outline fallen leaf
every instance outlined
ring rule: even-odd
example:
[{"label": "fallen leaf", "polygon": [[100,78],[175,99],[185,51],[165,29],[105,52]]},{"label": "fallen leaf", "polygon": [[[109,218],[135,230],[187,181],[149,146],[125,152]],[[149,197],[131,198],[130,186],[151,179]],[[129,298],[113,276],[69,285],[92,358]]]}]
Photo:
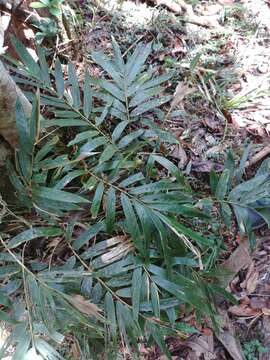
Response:
[{"label": "fallen leaf", "polygon": [[179,168],[182,169],[184,168],[187,163],[188,159],[185,151],[181,145],[182,144],[178,144],[174,146],[172,151],[170,155],[174,158],[179,160],[178,165]]},{"label": "fallen leaf", "polygon": [[259,274],[256,270],[255,272],[251,274],[247,281],[246,289],[248,294],[252,294],[255,290],[257,286],[258,282]]},{"label": "fallen leaf", "polygon": [[213,169],[217,172],[221,172],[223,168],[223,167],[221,164],[215,163],[210,160],[193,160],[192,163],[192,170],[196,172],[204,172],[208,173]]},{"label": "fallen leaf", "polygon": [[204,117],[203,124],[212,130],[220,130],[220,125],[219,121],[218,121],[213,117],[206,117],[205,119]]},{"label": "fallen leaf", "polygon": [[193,339],[187,341],[186,344],[188,347],[194,351],[198,360],[203,354],[205,359],[209,360],[216,359],[216,356],[213,351],[213,343],[210,342],[207,336],[195,336],[191,338]]},{"label": "fallen leaf", "polygon": [[221,266],[223,268],[230,271],[229,272],[232,274],[225,278],[222,284],[224,286],[228,285],[229,283],[234,277],[241,269],[245,268],[251,264],[251,259],[249,253],[248,246],[247,242],[242,242],[233,252],[230,256]]},{"label": "fallen leaf", "polygon": [[259,315],[260,313],[261,315],[261,311],[257,309],[254,309],[245,304],[239,304],[241,305],[236,305],[229,307],[228,311],[232,314],[236,316],[245,317],[254,317]]},{"label": "fallen leaf", "polygon": [[83,313],[90,316],[94,316],[98,318],[104,318],[100,315],[101,309],[98,308],[98,306],[92,303],[88,300],[83,297],[84,296],[79,295],[76,295],[72,296],[68,296],[67,301],[71,304],[78,310]]},{"label": "fallen leaf", "polygon": [[263,308],[262,311],[263,314],[267,316],[270,316],[270,309],[266,308]]},{"label": "fallen leaf", "polygon": [[171,106],[172,109],[176,107],[177,106],[182,106],[183,108],[182,102],[186,96],[192,93],[196,90],[195,88],[191,88],[186,84],[183,82],[179,82],[175,90],[172,101]]},{"label": "fallen leaf", "polygon": [[228,352],[233,359],[234,360],[245,360],[245,357],[242,350],[240,342],[238,340],[235,335],[235,331],[233,326],[226,312],[220,310],[220,314],[223,324],[222,329],[223,327],[223,330],[215,334],[218,339]]},{"label": "fallen leaf", "polygon": [[218,2],[222,5],[232,5],[234,2],[234,0],[218,0]]},{"label": "fallen leaf", "polygon": [[252,297],[250,300],[250,307],[254,309],[263,309],[267,308],[270,309],[270,303],[269,299],[262,297]]}]

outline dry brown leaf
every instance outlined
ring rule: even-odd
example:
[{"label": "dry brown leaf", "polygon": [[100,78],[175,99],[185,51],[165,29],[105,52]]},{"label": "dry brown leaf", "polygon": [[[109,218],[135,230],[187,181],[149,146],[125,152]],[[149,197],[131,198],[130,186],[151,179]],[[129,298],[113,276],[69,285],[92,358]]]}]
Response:
[{"label": "dry brown leaf", "polygon": [[178,144],[174,146],[172,151],[170,155],[174,158],[179,160],[178,165],[179,168],[182,169],[184,168],[187,163],[188,159],[188,158],[185,151],[181,145],[182,144]]},{"label": "dry brown leaf", "polygon": [[233,326],[226,312],[227,311],[220,311],[220,315],[222,319],[223,325],[223,330],[217,333],[216,332],[216,336],[228,352],[232,358],[234,360],[245,360],[245,357],[242,351],[241,345],[235,335],[235,331]]},{"label": "dry brown leaf", "polygon": [[256,270],[255,272],[251,274],[247,281],[246,289],[248,294],[252,294],[255,290],[257,286],[258,282],[259,274]]},{"label": "dry brown leaf", "polygon": [[235,305],[230,307],[228,310],[231,314],[238,316],[245,317],[253,317],[258,316],[261,312],[260,310],[256,309],[254,309],[245,304],[241,304],[239,305]]},{"label": "dry brown leaf", "polygon": [[218,2],[222,5],[232,5],[234,2],[234,0],[218,0]]},{"label": "dry brown leaf", "polygon": [[193,339],[187,341],[186,344],[189,348],[193,350],[198,359],[203,355],[204,355],[204,359],[211,360],[212,360],[216,359],[216,355],[214,354],[213,343],[211,340],[208,336],[195,336],[191,338]]},{"label": "dry brown leaf", "polygon": [[222,268],[224,268],[229,271],[232,274],[228,276],[227,275],[223,282],[223,286],[226,286],[241,269],[245,268],[251,264],[251,259],[249,253],[248,246],[247,242],[242,242],[234,251],[226,261],[222,264]]},{"label": "dry brown leaf", "polygon": [[98,318],[102,318],[101,314],[100,316],[101,309],[98,308],[98,306],[92,303],[88,300],[83,297],[84,296],[79,295],[75,295],[73,296],[68,296],[68,299],[69,303],[73,305],[76,309],[85,314],[90,316],[94,316]]},{"label": "dry brown leaf", "polygon": [[204,125],[206,126],[212,130],[219,130],[220,128],[220,122],[213,117],[205,117],[203,121]]},{"label": "dry brown leaf", "polygon": [[262,311],[263,314],[267,316],[270,316],[270,309],[266,308],[263,308]]},{"label": "dry brown leaf", "polygon": [[270,308],[270,303],[268,299],[263,297],[252,297],[250,300],[250,307],[254,309],[257,309]]},{"label": "dry brown leaf", "polygon": [[245,280],[239,285],[244,289],[246,289],[247,294],[250,294],[254,292],[257,286],[258,282],[259,274],[257,270],[256,271],[254,262],[252,262],[249,267]]},{"label": "dry brown leaf", "polygon": [[194,92],[196,90],[195,88],[191,88],[186,84],[183,82],[179,82],[175,90],[172,101],[171,106],[172,109],[176,107],[177,106],[183,107],[183,105],[182,103],[185,97],[190,94]]}]

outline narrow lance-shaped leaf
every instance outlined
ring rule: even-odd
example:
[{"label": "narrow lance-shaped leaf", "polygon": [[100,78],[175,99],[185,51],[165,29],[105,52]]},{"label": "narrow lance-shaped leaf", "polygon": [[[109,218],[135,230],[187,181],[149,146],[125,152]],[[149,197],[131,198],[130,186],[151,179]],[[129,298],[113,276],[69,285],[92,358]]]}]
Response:
[{"label": "narrow lance-shaped leaf", "polygon": [[132,237],[135,246],[139,251],[143,251],[143,247],[141,235],[136,216],[131,202],[128,197],[124,194],[122,192],[121,197],[121,202],[126,219],[126,223],[128,230]]},{"label": "narrow lance-shaped leaf", "polygon": [[43,79],[47,86],[51,87],[50,74],[50,70],[46,59],[45,52],[45,48],[43,48],[39,46],[37,46],[37,49],[40,66],[42,75],[42,79]]},{"label": "narrow lance-shaped leaf", "polygon": [[97,187],[95,193],[92,204],[91,209],[92,218],[96,218],[99,212],[100,207],[104,191],[104,186],[103,182],[100,182]]},{"label": "narrow lance-shaped leaf", "polygon": [[69,82],[71,85],[71,95],[72,97],[73,105],[77,110],[80,106],[80,90],[78,81],[74,65],[71,63],[69,63],[68,66],[68,76]]},{"label": "narrow lance-shaped leaf", "polygon": [[89,203],[89,200],[86,199],[79,195],[68,192],[47,187],[34,187],[32,191],[33,196],[35,196],[47,199],[52,200],[71,203]]},{"label": "narrow lance-shaped leaf", "polygon": [[230,171],[229,169],[225,169],[221,175],[217,185],[215,194],[218,200],[223,200],[227,192],[228,188],[228,184],[230,177]]},{"label": "narrow lance-shaped leaf", "polygon": [[87,117],[88,118],[91,112],[92,106],[92,92],[90,84],[90,76],[88,71],[86,71],[85,76],[84,85],[83,110],[85,117]]},{"label": "narrow lance-shaped leaf", "polygon": [[110,235],[111,234],[114,228],[116,211],[116,200],[115,189],[112,187],[110,187],[110,188],[107,195],[107,199],[106,216],[106,221],[107,231]]},{"label": "narrow lance-shaped leaf", "polygon": [[54,227],[36,227],[38,228],[33,228],[25,231],[19,234],[14,237],[9,241],[8,246],[10,248],[14,248],[27,241],[29,241],[39,237],[49,237],[62,235],[63,233],[62,229]]},{"label": "narrow lance-shaped leaf", "polygon": [[64,93],[64,89],[65,87],[63,75],[61,64],[58,58],[57,58],[55,62],[55,83],[58,95],[60,96],[58,97],[62,97]]},{"label": "narrow lance-shaped leaf", "polygon": [[158,288],[155,283],[151,282],[151,301],[154,315],[159,319],[160,317],[160,302],[159,297]]},{"label": "narrow lance-shaped leaf", "polygon": [[142,270],[141,266],[139,266],[133,271],[132,284],[132,305],[133,317],[135,321],[138,321],[139,308],[140,304],[141,284],[142,284]]},{"label": "narrow lance-shaped leaf", "polygon": [[132,82],[140,72],[142,69],[142,67],[147,59],[151,52],[151,48],[152,44],[148,43],[145,47],[141,42],[140,44],[138,44],[133,53],[130,57],[126,64],[127,83],[129,86]]},{"label": "narrow lance-shaped leaf", "polygon": [[115,309],[114,302],[112,296],[108,291],[105,296],[104,304],[104,308],[107,316],[108,324],[109,330],[110,328],[109,334],[115,342],[117,338],[117,327]]},{"label": "narrow lance-shaped leaf", "polygon": [[29,72],[33,75],[38,79],[42,79],[42,74],[39,66],[32,56],[30,54],[26,48],[23,44],[23,43],[18,40],[13,36],[12,36],[11,40],[14,47],[21,60],[27,68]]},{"label": "narrow lance-shaped leaf", "polygon": [[32,146],[34,146],[35,142],[38,140],[40,128],[40,95],[38,90],[35,97],[32,108],[32,111],[30,119],[30,141],[32,142]]}]

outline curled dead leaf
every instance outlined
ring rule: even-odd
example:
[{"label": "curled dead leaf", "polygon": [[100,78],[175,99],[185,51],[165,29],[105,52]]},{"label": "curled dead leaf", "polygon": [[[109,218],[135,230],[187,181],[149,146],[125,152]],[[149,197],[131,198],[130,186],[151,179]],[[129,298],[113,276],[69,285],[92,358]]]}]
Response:
[{"label": "curled dead leaf", "polygon": [[182,103],[185,97],[190,94],[194,92],[196,90],[195,88],[191,88],[186,84],[183,82],[179,82],[175,90],[172,101],[171,106],[172,109],[176,107],[177,106],[183,107],[183,105]]},{"label": "curled dead leaf", "polygon": [[179,160],[178,165],[179,168],[182,169],[184,168],[187,163],[188,159],[187,155],[185,151],[181,145],[182,144],[178,144],[174,146],[170,155],[174,158]]},{"label": "curled dead leaf", "polygon": [[228,310],[231,314],[242,317],[253,317],[257,316],[261,314],[261,311],[257,309],[254,309],[245,304],[241,304],[239,305],[235,305],[230,307]]},{"label": "curled dead leaf", "polygon": [[264,308],[263,307],[262,312],[265,316],[270,316],[270,309],[266,308]]},{"label": "curled dead leaf", "polygon": [[83,297],[84,296],[79,295],[75,295],[73,296],[68,296],[67,301],[71,304],[78,310],[83,313],[87,315],[97,317],[95,318],[103,319],[102,315],[100,314],[101,310],[101,309],[98,308],[98,306],[92,303],[88,300]]},{"label": "curled dead leaf", "polygon": [[270,300],[267,298],[263,297],[259,297],[255,296],[250,299],[250,307],[254,309],[266,309],[270,310]]}]

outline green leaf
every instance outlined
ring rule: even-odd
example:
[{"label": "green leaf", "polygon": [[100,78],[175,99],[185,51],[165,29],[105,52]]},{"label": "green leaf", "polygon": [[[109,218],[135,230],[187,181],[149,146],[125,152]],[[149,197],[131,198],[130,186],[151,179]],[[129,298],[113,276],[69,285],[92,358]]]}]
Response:
[{"label": "green leaf", "polygon": [[80,90],[78,81],[74,65],[72,64],[74,63],[69,62],[68,65],[68,79],[71,86],[71,94],[73,102],[72,106],[73,105],[77,110],[80,106]]},{"label": "green leaf", "polygon": [[110,335],[115,342],[117,338],[117,327],[115,309],[114,302],[112,296],[108,291],[105,296],[104,305],[104,309],[107,316],[109,331],[109,337]]},{"label": "green leaf", "polygon": [[0,269],[0,279],[2,279],[13,275],[19,272],[20,272],[21,269],[19,265],[17,264],[11,264],[13,265],[9,265],[1,266]]},{"label": "green leaf", "polygon": [[20,245],[25,242],[35,239],[39,237],[50,237],[59,236],[63,234],[63,233],[62,229],[54,227],[36,227],[38,228],[33,228],[25,231],[17,235],[10,240],[8,244],[8,248],[12,249]]},{"label": "green leaf", "polygon": [[111,144],[104,149],[104,150],[100,156],[99,161],[99,163],[102,163],[107,161],[111,159],[117,151],[118,150],[116,146]]},{"label": "green leaf", "polygon": [[0,304],[7,307],[10,306],[11,302],[10,304],[10,300],[8,296],[6,295],[1,291],[0,292]]},{"label": "green leaf", "polygon": [[[81,235],[73,242],[73,246],[75,250],[78,250],[90,240],[99,233],[99,232],[104,230],[104,224],[101,220],[101,222],[96,223],[93,225]],[[90,249],[91,251],[91,248]]]},{"label": "green leaf", "polygon": [[115,189],[112,187],[111,186],[107,194],[106,209],[106,223],[107,231],[110,235],[111,234],[114,228],[116,213],[116,200]]},{"label": "green leaf", "polygon": [[140,172],[135,174],[134,174],[123,180],[119,183],[119,187],[121,187],[125,188],[137,182],[144,180],[145,178],[142,172]]},{"label": "green leaf", "polygon": [[32,2],[28,5],[31,7],[36,9],[41,8],[47,7],[47,5],[43,4],[40,2]]},{"label": "green leaf", "polygon": [[25,154],[30,155],[32,154],[32,147],[33,145],[30,139],[30,125],[23,108],[22,105],[19,100],[17,100],[16,105],[16,125],[18,133],[20,148],[20,150],[24,152]]},{"label": "green leaf", "polygon": [[[140,90],[142,91],[143,90],[150,89],[148,88],[154,87],[163,83],[167,81],[172,78],[172,76],[176,73],[173,71],[169,71],[169,72],[154,78],[146,82],[142,85]],[[129,96],[131,95],[130,93]]]},{"label": "green leaf", "polygon": [[74,179],[80,176],[86,173],[85,172],[84,170],[74,170],[65,175],[54,187],[56,189],[60,190],[66,186],[68,184]]},{"label": "green leaf", "polygon": [[142,284],[142,269],[139,265],[133,272],[132,283],[132,305],[133,317],[135,321],[138,321],[139,308],[140,304],[141,284]]},{"label": "green leaf", "polygon": [[15,49],[21,60],[27,68],[27,69],[32,75],[38,79],[42,79],[42,74],[39,66],[32,56],[30,54],[22,42],[21,42],[14,37],[12,36],[11,40],[12,44]]},{"label": "green leaf", "polygon": [[143,247],[140,230],[138,225],[135,213],[131,202],[127,196],[125,194],[121,193],[121,202],[125,216],[126,220],[126,225],[129,233],[130,233],[134,243],[135,247],[140,251],[142,251],[142,245]]},{"label": "green leaf", "polygon": [[[114,80],[121,88],[122,86],[122,81],[121,77],[119,73],[119,69],[117,69],[111,61],[101,52],[92,52],[91,55],[93,60],[105,70]],[[113,96],[115,95],[113,94],[112,94]]]},{"label": "green leaf", "polygon": [[169,180],[164,179],[159,181],[146,184],[131,188],[129,191],[130,194],[135,195],[142,195],[144,194],[157,192],[159,196],[161,191],[167,191],[177,189],[179,188],[179,185],[174,183]]},{"label": "green leaf", "polygon": [[144,131],[143,129],[139,129],[139,130],[133,132],[123,137],[117,144],[119,149],[121,149],[128,146],[130,143],[139,137],[144,133]]},{"label": "green leaf", "polygon": [[165,342],[164,337],[161,331],[158,327],[158,326],[153,323],[148,322],[147,326],[151,335],[152,336],[162,352],[166,355],[167,359],[171,359],[171,356],[168,350]]},{"label": "green leaf", "polygon": [[[85,259],[93,258],[94,257],[102,254],[108,251],[109,249],[110,248],[115,246],[123,241],[123,237],[119,236],[115,237],[101,241],[95,244],[89,248],[82,254],[82,258]],[[101,222],[94,225],[88,230],[79,237],[81,243],[82,241],[86,242],[89,241],[89,235],[91,236],[90,239],[94,236],[96,236],[98,232],[102,230],[102,231],[105,230],[104,224],[105,223]],[[98,228],[96,225],[98,225],[99,224]]]},{"label": "green leaf", "polygon": [[145,90],[137,92],[134,97],[130,100],[129,105],[133,107],[136,106],[137,106],[142,103],[149,100],[150,98],[159,94],[161,94],[160,93],[162,89],[161,87],[156,87]]},{"label": "green leaf", "polygon": [[58,7],[54,6],[50,6],[49,9],[48,9],[51,14],[57,17],[60,17],[61,15],[61,9]]},{"label": "green leaf", "polygon": [[228,185],[230,177],[230,171],[229,169],[225,169],[222,173],[218,182],[215,194],[218,200],[224,200],[226,194],[228,189]]},{"label": "green leaf", "polygon": [[47,86],[51,87],[50,74],[50,70],[45,56],[46,52],[45,49],[39,46],[37,46],[37,50],[38,54],[39,62],[42,74],[42,78],[44,82],[45,82]]},{"label": "green leaf", "polygon": [[139,105],[135,109],[131,111],[130,115],[131,117],[136,116],[138,116],[146,112],[154,109],[171,100],[172,96],[163,96],[159,98],[151,100]]},{"label": "green leaf", "polygon": [[127,75],[127,85],[130,85],[137,76],[141,71],[143,65],[150,54],[151,52],[152,43],[149,43],[145,46],[141,43],[136,46],[136,47],[133,53],[128,60],[126,64],[125,72]]},{"label": "green leaf", "polygon": [[127,121],[123,121],[119,123],[115,128],[112,134],[112,138],[113,142],[116,142],[120,137],[127,126],[128,126],[129,122]]},{"label": "green leaf", "polygon": [[232,211],[230,207],[227,203],[222,203],[220,204],[221,216],[225,224],[229,229],[231,225]]},{"label": "green leaf", "polygon": [[64,93],[65,85],[63,76],[62,67],[60,62],[58,58],[57,58],[55,62],[55,81],[57,92],[60,98],[61,97],[62,97]]},{"label": "green leaf", "polygon": [[34,100],[32,105],[32,109],[29,126],[30,128],[30,140],[32,144],[32,148],[34,145],[39,138],[40,124],[40,99],[39,90],[35,95]]},{"label": "green leaf", "polygon": [[120,89],[114,84],[108,81],[103,79],[99,79],[97,83],[98,83],[99,87],[100,86],[114,97],[121,101],[125,102],[125,97],[123,91]]},{"label": "green leaf", "polygon": [[185,323],[175,322],[174,327],[176,330],[186,333],[191,334],[195,334],[200,332],[195,328],[194,327],[189,325]]},{"label": "green leaf", "polygon": [[186,181],[183,175],[176,165],[175,166],[172,162],[165,158],[161,156],[157,155],[151,155],[151,158],[153,158],[153,160],[157,162],[162,166],[166,168],[172,175],[176,177],[177,181],[181,184],[186,186],[187,187]]},{"label": "green leaf", "polygon": [[216,172],[212,169],[211,168],[210,175],[210,184],[211,192],[214,196],[215,195],[219,178]]},{"label": "green leaf", "polygon": [[88,72],[89,71],[86,71],[85,76],[84,84],[84,88],[83,95],[84,93],[83,102],[83,110],[85,117],[87,117],[88,118],[91,112],[92,108],[92,91],[90,85],[90,76]]},{"label": "green leaf", "polygon": [[103,195],[104,191],[104,186],[103,182],[100,182],[97,187],[95,193],[92,203],[91,210],[92,218],[96,218],[99,212]]},{"label": "green leaf", "polygon": [[35,163],[37,163],[40,161],[52,151],[55,145],[59,142],[59,137],[57,136],[55,136],[50,140],[36,153],[35,158]]},{"label": "green leaf", "polygon": [[[206,238],[199,233],[194,231],[193,230],[178,222],[175,219],[167,217],[161,214],[162,213],[155,212],[155,213],[164,223],[168,225],[175,234],[181,238],[181,234],[185,235],[187,237],[195,241],[200,245],[203,246],[209,246],[213,245],[213,244],[210,238]],[[195,254],[198,255],[196,250]]]},{"label": "green leaf", "polygon": [[32,189],[32,192],[33,196],[39,197],[51,200],[62,201],[60,202],[77,203],[89,203],[89,200],[86,199],[76,194],[71,193],[64,191],[46,187],[36,187]]},{"label": "green leaf", "polygon": [[114,61],[120,72],[120,73],[123,72],[124,66],[125,66],[121,52],[120,48],[116,41],[115,40],[115,39],[112,35],[112,44],[114,56]]},{"label": "green leaf", "polygon": [[151,282],[151,302],[153,310],[155,317],[159,319],[160,317],[160,301],[159,297],[158,288],[155,283]]},{"label": "green leaf", "polygon": [[102,145],[106,144],[107,142],[106,138],[102,137],[95,138],[88,142],[80,148],[80,156],[85,157],[89,156],[93,151],[94,150]]},{"label": "green leaf", "polygon": [[90,131],[85,131],[80,133],[76,135],[74,139],[69,142],[67,146],[71,146],[83,141],[91,139],[97,135],[99,134],[99,132],[95,130],[88,130]]}]

